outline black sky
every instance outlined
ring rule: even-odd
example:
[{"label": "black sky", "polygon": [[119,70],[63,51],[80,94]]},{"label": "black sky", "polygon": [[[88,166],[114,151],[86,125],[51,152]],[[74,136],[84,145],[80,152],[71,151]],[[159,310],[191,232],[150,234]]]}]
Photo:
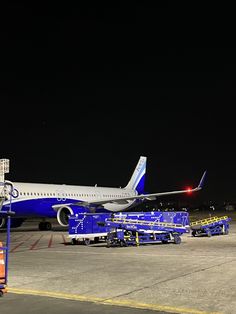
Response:
[{"label": "black sky", "polygon": [[235,112],[235,70],[233,42],[230,31],[234,27],[230,8],[208,8],[198,5],[178,7],[167,2],[163,4],[153,4],[143,1],[118,2],[112,3],[88,2],[84,4],[28,2],[17,1],[4,3],[1,10],[1,54],[0,89],[2,138],[1,145],[1,158],[10,158],[11,172],[7,177],[14,181],[119,186],[126,184],[140,155],[148,156],[146,187],[149,192],[162,191],[197,184],[204,170],[208,171],[205,187],[198,199],[222,201],[226,200],[235,201]]}]

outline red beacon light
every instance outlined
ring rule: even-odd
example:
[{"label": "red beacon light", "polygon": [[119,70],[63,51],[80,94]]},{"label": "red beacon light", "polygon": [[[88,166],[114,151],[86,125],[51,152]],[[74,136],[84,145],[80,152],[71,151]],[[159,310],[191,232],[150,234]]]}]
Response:
[{"label": "red beacon light", "polygon": [[192,192],[192,187],[187,187],[186,190],[188,194],[191,194]]}]

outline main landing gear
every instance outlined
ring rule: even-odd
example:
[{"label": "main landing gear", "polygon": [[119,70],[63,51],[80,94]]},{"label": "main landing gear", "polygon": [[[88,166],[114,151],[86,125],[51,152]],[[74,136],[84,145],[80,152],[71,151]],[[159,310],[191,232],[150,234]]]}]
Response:
[{"label": "main landing gear", "polygon": [[41,221],[43,222],[40,222],[38,226],[40,231],[48,231],[52,229],[52,225],[51,223],[46,221]]}]

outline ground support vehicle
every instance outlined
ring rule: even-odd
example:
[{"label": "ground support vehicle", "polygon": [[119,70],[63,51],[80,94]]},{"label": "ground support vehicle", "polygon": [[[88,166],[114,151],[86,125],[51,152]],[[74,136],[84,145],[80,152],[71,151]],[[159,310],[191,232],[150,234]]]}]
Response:
[{"label": "ground support vehicle", "polygon": [[91,244],[93,242],[98,242],[101,240],[105,239],[107,235],[107,229],[104,227],[99,225],[98,222],[104,222],[106,218],[107,218],[111,217],[109,213],[100,213],[96,214],[88,213],[84,212],[86,213],[80,213],[69,217],[69,238],[71,238],[71,243],[73,244],[77,244],[81,243],[87,245]]},{"label": "ground support vehicle", "polygon": [[169,212],[153,211],[151,212],[136,212],[96,213],[80,213],[73,215],[69,216],[69,238],[71,238],[72,244],[76,244],[81,243],[88,245],[93,242],[97,242],[101,240],[106,240],[108,232],[110,232],[110,227],[106,225],[106,220],[110,218],[115,218],[135,220],[146,221],[150,223],[168,223],[180,225],[185,227],[189,227],[189,214],[186,212]]},{"label": "ground support vehicle", "polygon": [[215,217],[211,217],[204,219],[196,221],[190,223],[190,227],[192,231],[192,235],[195,237],[196,236],[200,236],[204,235],[210,237],[213,235],[219,235],[228,234],[229,232],[229,221],[232,219],[227,216],[223,216],[221,217],[213,216]]},{"label": "ground support vehicle", "polygon": [[139,246],[140,244],[163,243],[167,243],[172,242],[176,244],[181,244],[181,235],[184,233],[189,232],[189,228],[186,227],[180,224],[167,223],[163,222],[157,222],[146,220],[138,220],[122,218],[110,218],[105,220],[105,225],[109,230],[107,237],[107,247],[116,246],[123,246],[134,245]]}]

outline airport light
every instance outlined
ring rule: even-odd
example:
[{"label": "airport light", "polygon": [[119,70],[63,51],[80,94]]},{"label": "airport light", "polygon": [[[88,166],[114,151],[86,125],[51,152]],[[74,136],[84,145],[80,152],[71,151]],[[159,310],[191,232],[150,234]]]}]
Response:
[{"label": "airport light", "polygon": [[9,173],[9,159],[0,159],[0,171],[1,175],[3,173]]},{"label": "airport light", "polygon": [[4,182],[5,180],[5,173],[9,173],[9,159],[0,159],[0,182]]}]

